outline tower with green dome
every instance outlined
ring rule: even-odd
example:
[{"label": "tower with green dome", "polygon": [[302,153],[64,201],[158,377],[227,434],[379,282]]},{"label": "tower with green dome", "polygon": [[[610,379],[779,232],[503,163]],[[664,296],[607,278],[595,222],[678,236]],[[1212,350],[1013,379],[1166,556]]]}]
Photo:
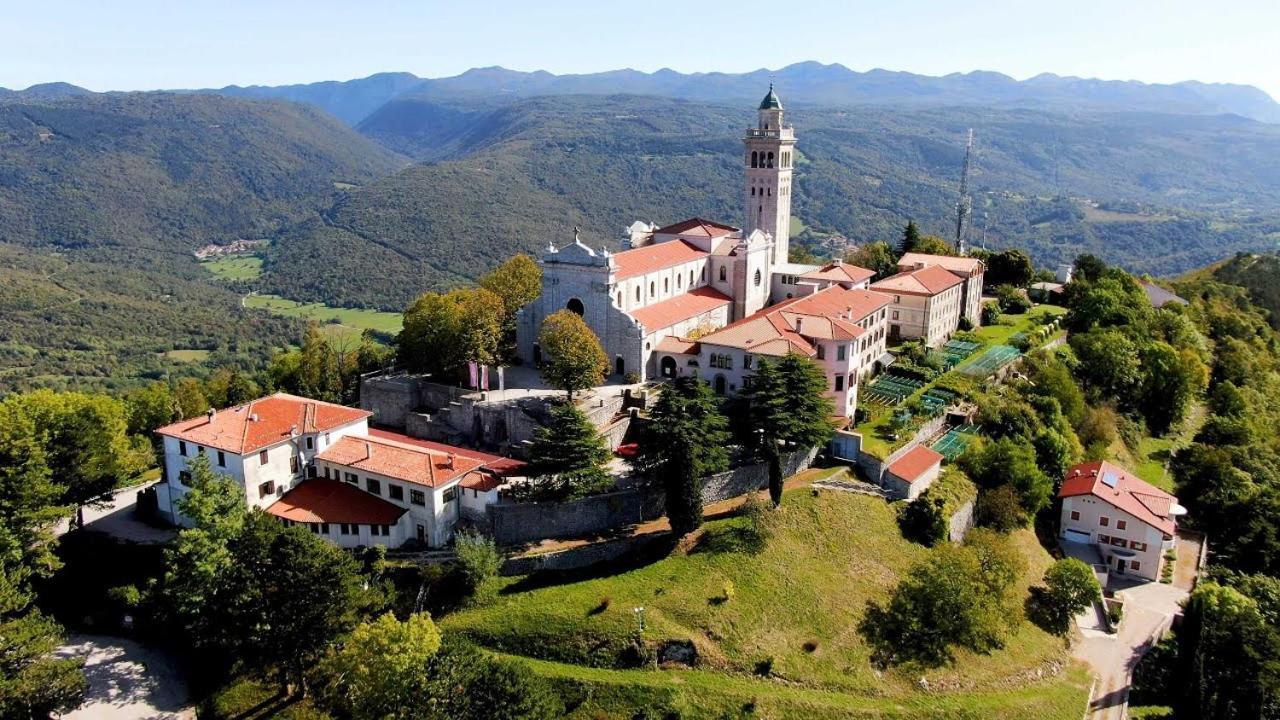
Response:
[{"label": "tower with green dome", "polygon": [[771,83],[768,92],[759,104],[757,128],[748,129],[744,139],[745,203],[744,234],[748,235],[757,228],[771,234],[774,244],[772,259],[775,267],[788,261],[790,216],[795,137],[793,129],[785,124],[782,104]]}]

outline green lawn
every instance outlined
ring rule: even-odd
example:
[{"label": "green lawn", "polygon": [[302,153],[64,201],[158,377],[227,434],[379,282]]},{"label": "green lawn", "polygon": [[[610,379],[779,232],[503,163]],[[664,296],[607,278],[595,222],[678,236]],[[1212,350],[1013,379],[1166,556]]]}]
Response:
[{"label": "green lawn", "polygon": [[1203,424],[1206,418],[1206,408],[1202,405],[1196,405],[1192,409],[1182,428],[1178,431],[1162,437],[1143,436],[1136,451],[1131,453],[1119,441],[1114,452],[1116,461],[1131,466],[1133,471],[1143,480],[1169,492],[1173,492],[1173,480],[1167,469],[1169,459],[1172,452],[1187,446]]},{"label": "green lawn", "polygon": [[262,275],[263,259],[255,255],[238,255],[218,258],[201,262],[201,265],[218,278],[230,281],[245,281],[257,279]]},{"label": "green lawn", "polygon": [[393,335],[401,330],[402,314],[374,310],[332,307],[321,303],[301,303],[270,294],[252,294],[243,299],[246,307],[262,309],[281,315],[304,318],[320,323],[335,323],[350,329],[345,331],[334,329],[329,331],[342,334],[352,332],[356,334],[365,329],[371,329]]},{"label": "green lawn", "polygon": [[[817,692],[851,695],[841,702],[870,703],[879,707],[945,706],[949,693],[923,695],[916,687],[922,674],[934,685],[968,693],[1002,692],[1017,685],[1052,693],[1061,679],[1032,684],[1018,678],[1066,659],[1064,642],[1024,622],[1004,650],[987,655],[959,651],[955,665],[928,671],[896,669],[878,675],[869,662],[869,649],[856,629],[869,600],[886,598],[904,570],[928,551],[901,538],[892,508],[880,499],[837,492],[801,489],[788,492],[781,508],[769,514],[774,536],[759,555],[732,549],[746,522],[739,517],[708,523],[706,538],[690,554],[675,554],[640,568],[549,587],[523,587],[521,580],[503,579],[492,602],[442,618],[445,631],[460,632],[492,650],[559,663],[538,665],[547,673],[592,682],[646,686],[688,686],[693,701],[702,696],[694,684],[719,687],[724,696],[741,703],[782,684],[750,679],[758,663],[769,660],[774,678]],[[637,626],[636,607],[643,607],[647,641],[689,640],[701,657],[698,671],[676,673],[617,669]],[[1038,580],[1051,560],[1028,530],[1014,536],[1029,562],[1028,583]],[[1083,689],[1067,693],[1077,716],[1083,703]]]}]

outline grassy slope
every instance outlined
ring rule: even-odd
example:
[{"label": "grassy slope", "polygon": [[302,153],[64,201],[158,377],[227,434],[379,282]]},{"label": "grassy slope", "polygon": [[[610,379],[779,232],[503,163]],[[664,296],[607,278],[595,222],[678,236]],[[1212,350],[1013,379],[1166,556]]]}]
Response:
[{"label": "grassy slope", "polygon": [[337,323],[357,331],[371,329],[386,333],[398,333],[401,328],[402,314],[363,309],[329,307],[320,303],[300,303],[274,295],[255,294],[246,297],[244,303],[246,307],[266,310],[272,313],[289,317],[297,317],[321,323]]},{"label": "grassy slope", "polygon": [[254,255],[229,256],[202,262],[202,266],[217,278],[230,281],[247,281],[259,278],[262,273],[263,261],[261,257]]},{"label": "grassy slope", "polygon": [[[893,670],[878,676],[869,663],[869,650],[855,629],[869,600],[885,597],[904,570],[927,551],[900,538],[892,509],[878,499],[832,492],[813,496],[806,490],[791,491],[774,519],[776,534],[762,554],[700,550],[619,574],[527,591],[511,580],[491,604],[444,618],[441,625],[497,650],[565,663],[546,668],[548,674],[573,677],[583,681],[648,687],[684,682],[712,685],[741,702],[770,691],[777,683],[752,680],[750,674],[760,661],[771,658],[774,676],[814,690],[891,700],[878,705],[915,704],[921,697],[915,686],[921,671]],[[1021,675],[1063,659],[1063,642],[1024,623],[1003,651],[984,656],[961,651],[954,666],[922,673],[937,687],[969,692],[1004,691],[1023,684]],[[692,640],[703,661],[700,671],[673,675],[641,670],[599,672],[582,666],[610,667],[634,630],[636,607],[645,607],[646,638]],[[1039,578],[1050,559],[1029,531],[1016,536],[1031,565],[1027,579]],[[709,523],[707,545],[730,544],[741,518]],[[1078,713],[1081,693],[1064,691],[1065,701]],[[1046,681],[1045,692],[1058,693],[1061,680]],[[733,598],[721,602],[731,582]]]}]

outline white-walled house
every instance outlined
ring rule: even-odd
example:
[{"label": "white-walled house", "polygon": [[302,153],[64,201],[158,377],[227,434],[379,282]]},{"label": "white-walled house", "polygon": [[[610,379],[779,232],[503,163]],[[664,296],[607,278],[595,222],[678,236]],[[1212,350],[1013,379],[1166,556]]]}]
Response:
[{"label": "white-walled house", "polygon": [[935,347],[946,342],[958,328],[962,310],[965,280],[937,265],[927,266],[900,273],[871,284],[871,290],[892,296],[889,324],[890,342],[902,339],[921,339],[926,346]]},{"label": "white-walled house", "polygon": [[219,410],[156,430],[165,440],[165,479],[156,486],[161,514],[176,524],[190,524],[177,509],[177,502],[189,489],[188,463],[200,454],[208,456],[212,470],[235,480],[244,489],[246,506],[261,509],[289,524],[300,524],[344,547],[383,545],[394,547],[412,541],[435,547],[449,543],[459,518],[484,521],[486,506],[497,502],[503,478],[521,472],[524,462],[369,428],[367,411],[280,393],[235,407]]},{"label": "white-walled house", "polygon": [[905,453],[887,467],[881,481],[882,486],[900,498],[914,500],[932,485],[939,477],[944,456],[921,443]]},{"label": "white-walled house", "polygon": [[1187,513],[1174,496],[1141,480],[1123,468],[1105,461],[1078,464],[1068,471],[1059,493],[1062,503],[1060,536],[1063,541],[1095,545],[1111,572],[1120,575],[1135,575],[1151,580],[1158,579],[1163,552],[1174,546],[1178,517]]},{"label": "white-walled house", "polygon": [[832,399],[834,415],[851,418],[856,407],[859,381],[873,371],[885,352],[888,296],[860,289],[847,289],[837,284],[803,297],[786,300],[697,339],[667,338],[657,348],[659,371],[664,378],[695,374],[707,380],[718,394],[733,394],[746,386],[760,358],[776,359],[793,352],[809,357],[823,369],[828,379],[828,397]]},{"label": "white-walled house", "polygon": [[959,256],[948,256],[909,252],[904,254],[898,261],[898,272],[905,272],[933,265],[944,268],[964,281],[961,300],[962,316],[968,318],[975,328],[981,321],[982,297],[984,285],[985,263],[978,258]]},{"label": "white-walled house", "polygon": [[165,426],[156,431],[163,439],[165,453],[163,482],[156,485],[159,512],[174,524],[187,524],[177,509],[177,500],[188,491],[189,484],[188,463],[200,454],[207,455],[213,471],[233,478],[243,489],[247,506],[265,509],[306,478],[307,469],[315,457],[344,436],[367,434],[370,412],[282,393],[278,393],[236,407],[210,411],[204,415]]}]

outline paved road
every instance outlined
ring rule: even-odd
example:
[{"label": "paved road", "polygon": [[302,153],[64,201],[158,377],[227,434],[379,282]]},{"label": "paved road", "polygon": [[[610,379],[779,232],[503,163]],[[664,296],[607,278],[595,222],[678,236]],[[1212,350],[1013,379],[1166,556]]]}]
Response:
[{"label": "paved road", "polygon": [[106,636],[73,635],[68,638],[68,644],[59,649],[58,655],[86,658],[85,671],[89,684],[84,703],[74,711],[61,716],[62,720],[195,720],[195,711],[188,706],[189,697],[185,681],[169,659],[162,653],[128,639]]},{"label": "paved road", "polygon": [[1124,617],[1118,633],[1113,636],[1099,630],[1082,627],[1080,631],[1083,637],[1073,650],[1075,656],[1092,667],[1097,677],[1090,703],[1089,720],[1123,720],[1127,714],[1127,704],[1133,669],[1146,651],[1162,636],[1187,593],[1169,585],[1158,583],[1144,583],[1116,593],[1125,601]]}]

